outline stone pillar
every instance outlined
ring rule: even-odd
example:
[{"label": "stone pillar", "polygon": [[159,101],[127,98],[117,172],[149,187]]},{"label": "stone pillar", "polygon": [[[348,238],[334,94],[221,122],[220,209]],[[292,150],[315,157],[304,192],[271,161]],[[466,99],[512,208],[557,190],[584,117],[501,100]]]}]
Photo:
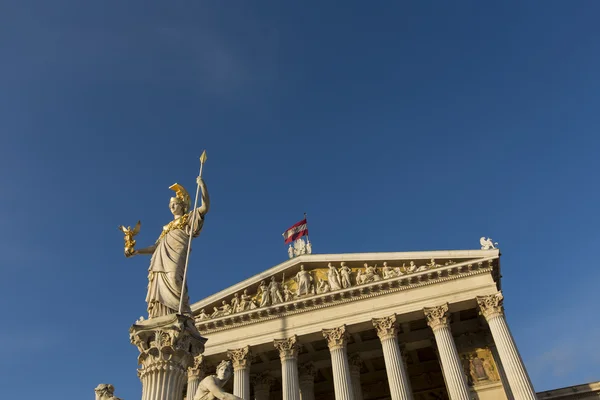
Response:
[{"label": "stone pillar", "polygon": [[361,369],[362,361],[358,353],[354,353],[349,356],[349,360],[350,372],[353,390],[355,400],[363,400],[363,394],[361,382],[361,372],[360,374]]},{"label": "stone pillar", "polygon": [[201,354],[194,358],[194,363],[188,370],[187,388],[186,397],[187,400],[192,400],[195,393],[201,380],[205,378],[205,373],[204,356]]},{"label": "stone pillar", "polygon": [[396,315],[382,318],[375,318],[371,320],[376,330],[382,344],[387,376],[392,400],[412,400],[413,397],[409,379],[406,370],[398,342],[397,337],[398,332],[396,322]]},{"label": "stone pillar", "polygon": [[470,392],[454,340],[449,327],[449,321],[448,304],[444,304],[438,307],[424,308],[424,312],[428,324],[431,328],[434,334],[438,350],[444,376],[449,396],[451,400],[471,400]]},{"label": "stone pillar", "polygon": [[300,400],[300,395],[298,369],[297,357],[300,346],[296,335],[286,339],[278,339],[274,340],[274,345],[279,352],[280,358],[282,365],[282,384],[283,400]]},{"label": "stone pillar", "polygon": [[299,367],[299,376],[300,396],[301,400],[315,400],[314,387],[314,379],[316,375],[316,369],[312,361],[304,364]]},{"label": "stone pillar", "polygon": [[331,329],[323,329],[322,332],[327,341],[331,356],[334,382],[335,400],[355,400],[351,379],[349,368],[349,364],[346,350],[348,335],[346,331],[346,325],[341,325],[343,326]]},{"label": "stone pillar", "polygon": [[488,323],[493,338],[513,396],[517,399],[522,400],[532,400],[537,398],[530,379],[528,375],[513,338],[504,317],[503,302],[503,295],[499,292],[495,294],[487,296],[478,296],[477,301],[481,313],[485,318]]},{"label": "stone pillar", "polygon": [[165,316],[146,320],[138,322],[130,328],[130,341],[139,349],[138,363],[142,366],[138,370],[138,375],[142,383],[142,400],[183,400],[183,387],[187,377],[187,369],[193,365],[194,358],[203,352],[206,339],[201,336],[194,324],[193,318],[184,315],[172,314]]},{"label": "stone pillar", "polygon": [[265,372],[266,373],[261,373],[253,376],[253,380],[254,396],[255,400],[269,400],[270,394],[270,389],[274,379],[270,374]]},{"label": "stone pillar", "polygon": [[234,370],[234,389],[233,394],[245,400],[250,400],[250,375],[251,355],[249,345],[242,348],[230,350],[226,351],[228,356],[232,362]]}]

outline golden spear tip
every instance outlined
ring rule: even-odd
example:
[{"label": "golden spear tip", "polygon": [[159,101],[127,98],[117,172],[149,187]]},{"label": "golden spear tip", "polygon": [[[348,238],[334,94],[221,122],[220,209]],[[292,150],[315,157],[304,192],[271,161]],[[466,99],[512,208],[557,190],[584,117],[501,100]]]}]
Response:
[{"label": "golden spear tip", "polygon": [[200,160],[203,165],[205,163],[207,159],[206,150],[204,150],[200,157]]}]

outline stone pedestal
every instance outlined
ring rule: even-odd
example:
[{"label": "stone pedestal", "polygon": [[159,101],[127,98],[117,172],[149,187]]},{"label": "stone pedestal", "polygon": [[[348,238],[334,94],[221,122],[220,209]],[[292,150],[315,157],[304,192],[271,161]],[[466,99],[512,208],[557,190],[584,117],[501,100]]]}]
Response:
[{"label": "stone pedestal", "polygon": [[138,364],[142,365],[138,370],[138,375],[142,383],[142,400],[182,400],[184,384],[187,378],[187,369],[194,364],[194,357],[203,353],[206,339],[202,337],[194,325],[194,321],[192,317],[176,314],[171,314],[138,322],[130,328],[130,341],[139,349]]}]

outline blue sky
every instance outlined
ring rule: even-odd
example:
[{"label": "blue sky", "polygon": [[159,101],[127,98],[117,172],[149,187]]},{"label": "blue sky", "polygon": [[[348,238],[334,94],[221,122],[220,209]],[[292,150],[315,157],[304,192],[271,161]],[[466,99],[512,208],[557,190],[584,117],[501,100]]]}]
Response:
[{"label": "blue sky", "polygon": [[34,1],[0,2],[0,182],[3,188],[0,198],[0,294],[2,301],[0,380],[4,397],[36,398],[55,392],[68,399],[90,398],[97,383],[114,383],[118,397],[139,399],[141,387],[136,374],[137,351],[128,341],[128,328],[145,310],[147,258],[124,259],[119,225],[143,221],[138,246],[152,243],[170,218],[168,186],[177,181],[193,192],[200,151],[208,149],[205,177],[213,202],[201,238],[196,240],[189,273],[190,295],[193,302],[287,259],[280,233],[307,213],[315,253],[477,249],[480,235],[500,242],[507,318],[537,391],[600,379],[597,248],[600,100],[599,3],[594,1],[496,2],[351,2],[203,1],[185,2],[133,1],[125,2]]}]

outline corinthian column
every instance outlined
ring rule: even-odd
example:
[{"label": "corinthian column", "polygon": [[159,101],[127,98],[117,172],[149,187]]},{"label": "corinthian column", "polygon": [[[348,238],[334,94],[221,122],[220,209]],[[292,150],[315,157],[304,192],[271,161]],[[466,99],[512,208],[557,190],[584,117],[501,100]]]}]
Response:
[{"label": "corinthian column", "polygon": [[205,377],[205,373],[204,356],[201,354],[194,358],[194,362],[192,366],[188,370],[187,390],[186,395],[186,399],[192,400],[194,395],[201,380]]},{"label": "corinthian column", "polygon": [[314,379],[316,375],[316,369],[312,361],[304,364],[299,367],[299,374],[300,396],[301,400],[315,400],[314,389]]},{"label": "corinthian column", "polygon": [[233,394],[245,400],[250,400],[250,376],[249,376],[251,361],[251,355],[249,345],[242,348],[230,350],[226,351],[228,356],[232,362],[234,370],[234,390]]},{"label": "corinthian column", "polygon": [[477,302],[481,313],[487,321],[492,335],[513,396],[517,399],[522,400],[532,400],[537,399],[534,389],[519,353],[511,333],[505,320],[503,306],[503,295],[499,292],[493,295],[477,297]]},{"label": "corinthian column", "polygon": [[346,350],[348,335],[346,331],[346,325],[341,325],[343,326],[331,329],[323,329],[323,334],[327,341],[331,356],[334,382],[335,400],[355,400],[351,379],[349,368],[349,364]]},{"label": "corinthian column", "polygon": [[274,379],[268,372],[264,372],[258,374],[253,377],[253,382],[254,394],[255,400],[269,400],[270,394],[270,388],[274,380]]},{"label": "corinthian column", "polygon": [[392,400],[413,400],[412,392],[397,338],[397,333],[396,316],[392,315],[388,317],[371,319],[382,344],[386,369],[390,390]]},{"label": "corinthian column", "polygon": [[448,303],[437,307],[424,308],[424,312],[428,324],[433,331],[437,345],[438,351],[449,396],[451,400],[470,400],[470,393],[457,350],[449,325]]},{"label": "corinthian column", "polygon": [[361,372],[360,374],[361,369],[362,361],[358,353],[354,353],[349,356],[349,362],[351,378],[354,396],[356,400],[363,400],[363,395],[361,381]]},{"label": "corinthian column", "polygon": [[135,324],[130,328],[130,341],[139,349],[138,363],[142,366],[138,370],[138,375],[142,383],[142,400],[182,400],[184,384],[187,378],[187,369],[193,365],[194,358],[203,352],[206,339],[202,337],[194,325],[194,320],[187,316],[174,314],[162,317],[149,319]]},{"label": "corinthian column", "polygon": [[299,382],[297,358],[300,345],[297,340],[297,336],[295,335],[287,339],[278,339],[274,340],[274,345],[279,352],[280,358],[282,365],[282,382],[283,400],[300,400]]}]

